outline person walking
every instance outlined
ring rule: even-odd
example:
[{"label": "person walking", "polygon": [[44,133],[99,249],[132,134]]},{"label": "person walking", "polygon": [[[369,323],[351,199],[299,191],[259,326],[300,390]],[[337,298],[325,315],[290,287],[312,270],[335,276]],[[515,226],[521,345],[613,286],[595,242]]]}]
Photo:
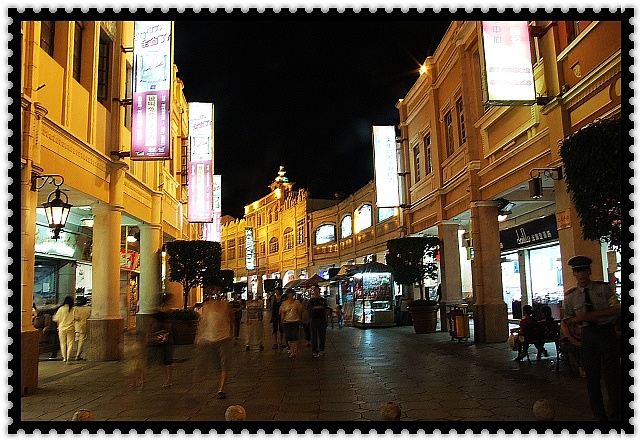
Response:
[{"label": "person walking", "polygon": [[319,286],[315,284],[312,288],[312,296],[308,303],[308,310],[310,314],[310,323],[312,346],[312,357],[317,358],[325,353],[325,342],[328,319],[330,310],[327,304],[327,300],[321,295]]},{"label": "person walking", "polygon": [[[596,419],[602,421],[617,421],[621,419],[621,382],[620,343],[616,333],[616,327],[621,311],[620,303],[607,282],[592,281],[590,277],[592,260],[585,256],[574,256],[566,263],[571,266],[578,285],[566,291],[564,295],[564,321],[569,326],[578,325],[581,329],[581,355],[586,376],[590,407]],[[609,401],[605,404],[602,393],[602,379],[605,385]]]},{"label": "person walking", "polygon": [[260,352],[264,349],[263,334],[263,301],[256,294],[254,298],[246,302],[246,313],[247,335],[245,350],[248,351],[251,349],[251,345],[257,345]]},{"label": "person walking", "polygon": [[[160,308],[152,315],[147,332],[148,354],[148,363],[155,363],[165,365],[165,381],[160,387],[167,388],[173,385],[172,379],[173,363],[173,343],[171,326],[165,304],[163,302]],[[156,336],[161,337],[161,342],[154,342]]]},{"label": "person walking", "polygon": [[233,299],[230,302],[233,311],[234,317],[234,340],[238,340],[240,335],[240,328],[242,317],[242,303],[238,295],[233,295]]},{"label": "person walking", "polygon": [[311,347],[311,339],[310,320],[310,316],[308,308],[309,299],[304,299],[301,301],[303,310],[302,315],[301,323],[304,334],[304,338],[306,342],[306,347]]},{"label": "person walking", "polygon": [[73,352],[73,346],[75,338],[74,317],[74,299],[70,296],[66,296],[61,306],[57,310],[51,319],[58,324],[58,333],[63,361],[70,365]]},{"label": "person walking", "polygon": [[281,305],[280,311],[287,344],[290,350],[289,358],[295,358],[298,354],[299,328],[303,309],[301,302],[295,299],[295,293],[293,289],[288,289],[285,294],[285,300]]},{"label": "person walking", "polygon": [[87,298],[83,296],[77,299],[76,306],[74,309],[74,325],[77,341],[76,360],[82,360],[82,354],[86,338],[86,327],[87,321],[91,314],[91,307],[87,305]]},{"label": "person walking", "polygon": [[270,297],[268,303],[268,307],[270,311],[270,321],[272,325],[272,333],[274,342],[272,348],[273,349],[278,349],[280,344],[281,348],[285,348],[286,346],[284,342],[284,334],[281,320],[280,309],[283,298],[282,293],[283,293],[281,288],[277,287],[274,292]]},{"label": "person walking", "polygon": [[229,303],[224,299],[214,299],[203,303],[196,337],[198,365],[199,370],[210,368],[218,369],[220,372],[217,399],[226,399],[225,387],[230,368],[232,352],[232,341],[234,333],[235,323],[234,313]]}]

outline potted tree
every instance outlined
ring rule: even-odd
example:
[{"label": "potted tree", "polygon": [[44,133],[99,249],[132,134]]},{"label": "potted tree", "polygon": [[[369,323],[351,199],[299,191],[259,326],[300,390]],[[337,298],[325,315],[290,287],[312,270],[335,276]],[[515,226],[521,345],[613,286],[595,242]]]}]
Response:
[{"label": "potted tree", "polygon": [[424,292],[424,280],[427,276],[433,279],[437,277],[437,264],[433,262],[425,263],[425,257],[436,257],[439,245],[439,239],[434,236],[420,236],[416,237],[405,237],[387,241],[388,252],[386,256],[386,262],[390,267],[395,281],[400,284],[410,284],[419,283],[420,289],[420,299],[412,301],[408,305],[415,332],[419,334],[436,332],[438,304],[437,300],[427,299]]},{"label": "potted tree", "polygon": [[183,309],[170,312],[172,327],[172,336],[175,344],[192,344],[195,339],[199,316],[193,308],[188,308],[189,293],[194,288],[203,284],[203,280],[206,276],[220,271],[221,255],[221,244],[216,242],[197,240],[177,240],[166,244],[166,250],[168,255],[169,275],[170,281],[181,283],[183,288]]}]

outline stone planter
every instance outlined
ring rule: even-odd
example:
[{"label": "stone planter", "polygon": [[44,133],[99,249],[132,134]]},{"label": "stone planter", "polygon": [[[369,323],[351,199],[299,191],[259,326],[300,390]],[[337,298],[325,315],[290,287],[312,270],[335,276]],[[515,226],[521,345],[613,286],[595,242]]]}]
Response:
[{"label": "stone planter", "polygon": [[193,344],[195,340],[197,331],[198,324],[198,320],[193,320],[171,319],[173,345],[180,345]]},{"label": "stone planter", "polygon": [[418,307],[409,307],[409,309],[415,331],[418,334],[435,333],[437,325],[437,313],[440,307],[436,306],[422,306]]}]

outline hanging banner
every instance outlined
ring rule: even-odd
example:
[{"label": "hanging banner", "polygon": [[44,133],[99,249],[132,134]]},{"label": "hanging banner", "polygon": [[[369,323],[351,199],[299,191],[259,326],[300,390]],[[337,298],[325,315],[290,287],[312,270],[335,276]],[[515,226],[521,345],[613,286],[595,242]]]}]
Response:
[{"label": "hanging banner", "polygon": [[134,33],[134,84],[132,108],[132,135],[131,160],[164,160],[171,158],[170,141],[171,137],[170,122],[170,110],[172,82],[172,22],[136,21]]},{"label": "hanging banner", "polygon": [[221,218],[222,214],[221,201],[221,175],[214,175],[213,180],[213,224],[212,222],[213,230],[213,241],[221,242]]},{"label": "hanging banner", "polygon": [[376,205],[379,207],[398,207],[400,203],[399,196],[398,170],[396,146],[396,138],[394,126],[373,126],[373,137],[376,193]]},{"label": "hanging banner", "polygon": [[[188,222],[212,223],[213,219],[213,198],[214,194],[213,171],[213,105],[209,103],[189,103],[189,153],[188,176]],[[211,232],[208,236],[214,237],[212,229],[205,229]],[[214,241],[214,239],[205,238],[205,239]]]},{"label": "hanging banner", "polygon": [[481,50],[482,54],[482,73],[485,79],[484,83],[486,102],[493,105],[514,105],[518,104],[531,105],[535,103],[536,99],[532,64],[530,38],[528,25],[527,21],[483,21],[482,26]]},{"label": "hanging banner", "polygon": [[246,270],[254,270],[255,266],[254,262],[255,258],[254,242],[253,229],[251,228],[245,228],[245,246],[246,252],[245,256]]}]

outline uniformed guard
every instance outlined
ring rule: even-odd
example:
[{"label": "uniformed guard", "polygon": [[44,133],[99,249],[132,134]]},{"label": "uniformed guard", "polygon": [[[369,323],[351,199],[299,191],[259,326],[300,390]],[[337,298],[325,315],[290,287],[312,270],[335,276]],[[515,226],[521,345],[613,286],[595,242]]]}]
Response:
[{"label": "uniformed guard", "polygon": [[[568,260],[577,281],[577,286],[566,291],[564,297],[564,316],[563,327],[576,326],[581,328],[581,354],[586,375],[590,404],[594,416],[599,420],[621,420],[621,387],[620,342],[615,330],[620,314],[620,303],[608,283],[590,280],[592,259],[585,256],[575,256]],[[606,408],[601,388],[601,378],[604,378],[608,399]]]}]

